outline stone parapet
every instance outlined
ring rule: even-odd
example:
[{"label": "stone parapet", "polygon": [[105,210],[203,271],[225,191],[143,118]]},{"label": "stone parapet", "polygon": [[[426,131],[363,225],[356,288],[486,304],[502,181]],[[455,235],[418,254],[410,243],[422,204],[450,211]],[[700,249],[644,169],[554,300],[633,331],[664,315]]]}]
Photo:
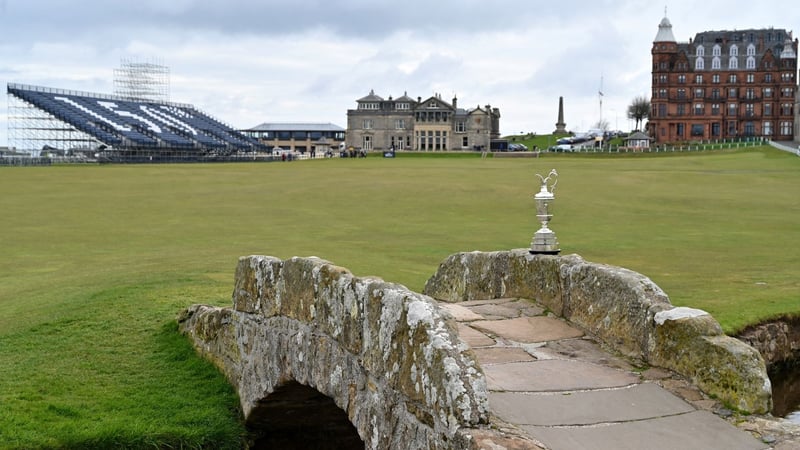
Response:
[{"label": "stone parapet", "polygon": [[588,332],[624,355],[638,359],[648,364],[673,370],[687,378],[707,393],[740,410],[755,413],[768,413],[771,408],[771,387],[763,358],[753,347],[726,335],[713,317],[701,310],[674,307],[665,293],[647,277],[623,268],[587,262],[577,255],[555,256],[530,254],[527,249],[496,252],[474,252],[453,254],[441,263],[437,271],[427,282],[423,293],[442,301],[452,302],[509,297],[531,298]]},{"label": "stone parapet", "polygon": [[178,317],[181,331],[190,336],[198,351],[217,365],[237,389],[246,420],[268,401],[271,393],[290,382],[308,386],[330,398],[345,412],[368,449],[391,448],[430,449],[470,448],[476,442],[468,436],[489,423],[487,382],[469,347],[459,339],[453,323],[443,316],[431,298],[377,278],[359,278],[342,268],[317,258],[294,258],[283,260],[266,256],[249,256],[240,259],[237,267],[232,309],[196,305],[189,308]]}]

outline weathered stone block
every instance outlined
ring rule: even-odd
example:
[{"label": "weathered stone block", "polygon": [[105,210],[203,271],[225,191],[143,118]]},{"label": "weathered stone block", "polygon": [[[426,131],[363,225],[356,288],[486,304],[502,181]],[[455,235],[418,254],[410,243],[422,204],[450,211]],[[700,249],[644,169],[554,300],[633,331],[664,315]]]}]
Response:
[{"label": "weathered stone block", "polygon": [[744,411],[759,413],[768,413],[771,406],[771,387],[763,358],[754,348],[738,340],[725,335],[717,321],[705,311],[688,308],[676,308],[656,314],[655,342],[649,363],[671,369],[686,376],[690,381],[706,392],[710,393],[731,406]]}]

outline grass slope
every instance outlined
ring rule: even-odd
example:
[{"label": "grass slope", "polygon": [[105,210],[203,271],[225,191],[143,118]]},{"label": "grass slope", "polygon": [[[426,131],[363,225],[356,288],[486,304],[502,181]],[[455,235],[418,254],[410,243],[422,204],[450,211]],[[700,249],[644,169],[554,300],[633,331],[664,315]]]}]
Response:
[{"label": "grass slope", "polygon": [[538,189],[537,173],[559,170],[553,227],[565,253],[578,253],[588,260],[627,267],[651,277],[678,304],[709,310],[729,332],[765,318],[798,312],[800,241],[800,157],[770,149],[746,151],[625,157],[549,154],[537,159],[480,159],[476,154],[447,158],[406,157],[263,164],[0,168],[0,440],[0,448],[63,448],[240,447],[242,432],[234,393],[214,368],[195,357],[186,341],[175,333],[174,316],[191,303],[229,304],[237,257],[262,253],[282,258],[315,255],[351,269],[356,275],[376,275],[418,291],[444,258],[453,252],[527,247],[536,228],[532,196]]}]

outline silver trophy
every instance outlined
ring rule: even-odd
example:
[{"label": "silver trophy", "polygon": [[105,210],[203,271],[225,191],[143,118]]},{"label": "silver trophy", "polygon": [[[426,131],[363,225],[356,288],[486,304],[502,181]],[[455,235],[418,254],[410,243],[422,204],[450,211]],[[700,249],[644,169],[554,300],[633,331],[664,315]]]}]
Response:
[{"label": "silver trophy", "polygon": [[534,235],[531,245],[530,253],[535,254],[549,254],[554,255],[560,253],[560,251],[555,233],[548,227],[548,223],[552,220],[551,206],[554,200],[554,192],[557,182],[557,171],[554,169],[550,171],[547,177],[542,177],[540,174],[536,174],[541,181],[541,187],[539,192],[535,196],[537,218],[541,224],[541,228]]}]

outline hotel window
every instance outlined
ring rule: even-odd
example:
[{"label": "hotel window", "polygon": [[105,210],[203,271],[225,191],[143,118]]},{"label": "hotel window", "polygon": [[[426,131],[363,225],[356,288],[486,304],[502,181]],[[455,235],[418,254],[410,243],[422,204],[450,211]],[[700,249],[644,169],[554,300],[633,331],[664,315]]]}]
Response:
[{"label": "hotel window", "polygon": [[395,122],[395,128],[398,129],[405,129],[405,120],[403,119],[396,119]]},{"label": "hotel window", "polygon": [[737,98],[738,92],[737,88],[729,88],[728,97],[729,98],[733,99]]},{"label": "hotel window", "polygon": [[676,115],[679,116],[684,116],[685,114],[685,105],[683,104],[678,104],[677,106],[677,110]]},{"label": "hotel window", "polygon": [[712,83],[717,84],[721,83],[720,82],[720,76],[719,74],[716,74],[712,75]]},{"label": "hotel window", "polygon": [[686,75],[682,74],[680,74],[679,76],[678,74],[677,82],[680,84],[685,84],[686,82]]},{"label": "hotel window", "polygon": [[749,100],[754,100],[755,98],[755,89],[751,88],[748,88],[746,89],[745,98]]},{"label": "hotel window", "polygon": [[703,88],[695,88],[694,91],[694,98],[702,99],[705,95],[705,89]]},{"label": "hotel window", "polygon": [[712,55],[716,57],[721,56],[721,49],[720,45],[716,44],[715,44],[712,49]]},{"label": "hotel window", "polygon": [[784,82],[793,80],[793,74],[791,73],[782,73],[781,76],[781,81],[785,81]]},{"label": "hotel window", "polygon": [[716,122],[711,124],[711,132],[712,136],[717,137],[719,137],[721,132],[720,127],[721,129],[720,123]]},{"label": "hotel window", "polygon": [[762,134],[767,136],[771,136],[773,131],[772,130],[772,122],[763,122],[762,127]]},{"label": "hotel window", "polygon": [[668,82],[668,78],[667,75],[659,75],[659,83],[661,84],[665,84]]},{"label": "hotel window", "polygon": [[699,56],[696,60],[695,65],[695,70],[704,70],[704,59],[700,57]]},{"label": "hotel window", "polygon": [[756,67],[755,57],[751,56],[748,56],[746,60],[746,69],[755,69]]},{"label": "hotel window", "polygon": [[730,74],[729,77],[729,83],[736,83],[737,81],[737,75],[735,74]]},{"label": "hotel window", "polygon": [[665,89],[659,89],[658,93],[659,97],[660,98],[664,99],[667,98],[667,90]]},{"label": "hotel window", "polygon": [[730,57],[729,62],[729,69],[732,70],[738,69],[738,58],[736,57]]},{"label": "hotel window", "polygon": [[704,134],[704,126],[701,124],[692,124],[691,132],[692,136],[703,136]]},{"label": "hotel window", "polygon": [[753,117],[754,115],[754,105],[752,104],[746,104],[745,107],[745,116],[748,117]]},{"label": "hotel window", "polygon": [[686,90],[682,88],[681,88],[677,90],[677,98],[680,99],[685,99],[686,97]]},{"label": "hotel window", "polygon": [[728,135],[735,136],[737,133],[737,122],[735,121],[729,121],[728,124]]},{"label": "hotel window", "polygon": [[712,70],[719,70],[721,67],[721,61],[719,57],[717,56],[716,56],[712,58]]},{"label": "hotel window", "polygon": [[748,73],[746,76],[746,83],[754,83],[755,79],[755,75],[752,73]]},{"label": "hotel window", "polygon": [[792,115],[793,113],[793,108],[791,103],[785,103],[781,105],[781,115]]},{"label": "hotel window", "polygon": [[701,74],[699,74],[695,76],[695,83],[698,84],[702,84],[703,82],[703,75]]},{"label": "hotel window", "polygon": [[364,119],[363,122],[363,129],[372,129],[373,127],[373,120],[371,119]]},{"label": "hotel window", "polygon": [[728,105],[728,115],[731,116],[736,116],[737,114],[737,104],[733,103],[732,103]]},{"label": "hotel window", "polygon": [[720,89],[718,88],[713,88],[712,91],[711,98],[714,99],[720,99]]},{"label": "hotel window", "polygon": [[704,47],[701,45],[699,45],[696,49],[696,56],[701,57],[705,56],[704,55]]},{"label": "hotel window", "polygon": [[794,96],[794,92],[792,88],[791,88],[786,87],[781,89],[781,96],[784,97],[792,97]]},{"label": "hotel window", "polygon": [[694,105],[694,115],[696,116],[700,116],[704,115],[704,106],[702,103],[698,103]]},{"label": "hotel window", "polygon": [[753,122],[749,121],[745,123],[744,132],[745,136],[754,136],[755,134],[755,126]]},{"label": "hotel window", "polygon": [[772,116],[773,110],[772,106],[774,106],[770,103],[765,103],[763,106],[763,115],[766,116]]},{"label": "hotel window", "polygon": [[785,121],[780,123],[780,134],[784,136],[792,135],[792,129],[793,125],[791,121]]},{"label": "hotel window", "polygon": [[748,45],[746,52],[747,56],[755,56],[756,52],[756,48],[754,44],[752,44],[752,43]]},{"label": "hotel window", "polygon": [[712,104],[711,110],[711,114],[714,115],[719,115],[720,113],[720,104],[714,103],[716,104]]},{"label": "hotel window", "polygon": [[667,105],[665,104],[659,104],[658,107],[658,117],[667,117]]},{"label": "hotel window", "polygon": [[729,56],[734,57],[738,56],[738,46],[736,45],[732,45],[729,50]]},{"label": "hotel window", "polygon": [[680,123],[676,124],[676,135],[682,137],[684,134],[684,129],[685,125],[683,123]]},{"label": "hotel window", "polygon": [[772,82],[773,80],[772,74],[771,73],[767,73],[766,75],[765,73],[764,80],[766,82]]}]

